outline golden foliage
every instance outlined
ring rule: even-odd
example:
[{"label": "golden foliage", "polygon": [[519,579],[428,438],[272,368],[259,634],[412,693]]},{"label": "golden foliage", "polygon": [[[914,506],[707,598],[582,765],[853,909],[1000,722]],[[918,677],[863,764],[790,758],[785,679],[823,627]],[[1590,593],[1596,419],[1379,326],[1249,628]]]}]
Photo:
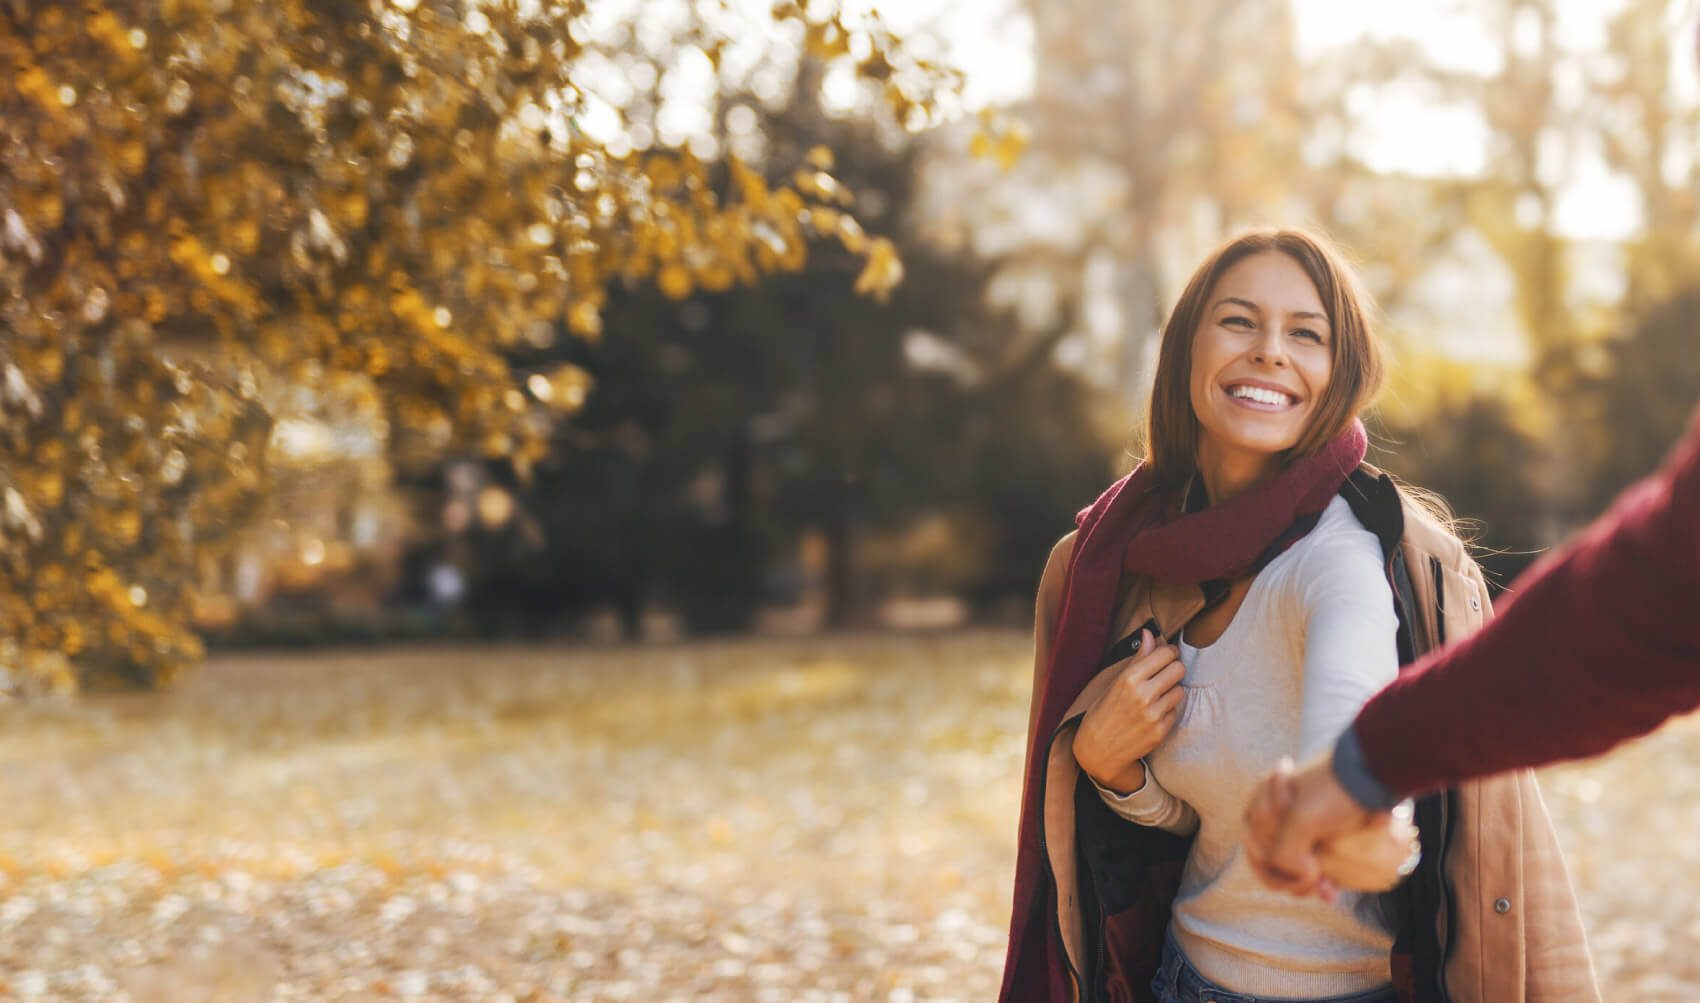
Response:
[{"label": "golden foliage", "polygon": [[994,159],[1005,172],[1011,170],[1026,150],[1032,139],[1031,130],[1023,120],[987,109],[981,113],[981,128],[974,133],[970,141],[970,151],[973,157]]},{"label": "golden foliage", "polygon": [[[0,163],[0,669],[27,665],[54,651],[149,682],[166,678],[201,652],[186,626],[196,570],[227,544],[261,491],[270,420],[258,402],[259,385],[295,382],[311,391],[336,373],[361,374],[382,398],[393,460],[424,463],[448,449],[505,453],[524,471],[544,454],[552,420],[581,406],[591,385],[582,371],[514,374],[505,353],[546,344],[559,322],[575,336],[599,337],[608,282],[652,278],[674,298],[803,267],[808,238],[826,233],[868,260],[856,288],[882,296],[902,275],[890,242],[867,239],[848,214],[849,194],[831,177],[831,154],[817,150],[789,185],[770,185],[755,169],[733,162],[729,197],[711,183],[710,166],[685,151],[611,152],[582,131],[588,0],[494,3],[448,0],[283,0],[262,4],[96,2],[77,8],[14,4],[0,13],[0,113],[8,125]],[[809,54],[848,62],[878,86],[905,125],[933,114],[928,88],[951,82],[949,73],[907,58],[895,37],[781,4],[772,17],[801,25]]]}]

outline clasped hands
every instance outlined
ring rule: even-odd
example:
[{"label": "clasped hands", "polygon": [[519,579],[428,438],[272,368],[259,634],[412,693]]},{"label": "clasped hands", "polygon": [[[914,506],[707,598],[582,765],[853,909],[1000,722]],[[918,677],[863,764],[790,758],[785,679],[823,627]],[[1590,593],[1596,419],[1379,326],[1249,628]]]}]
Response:
[{"label": "clasped hands", "polygon": [[[1254,871],[1267,886],[1297,895],[1316,895],[1331,901],[1339,889],[1377,893],[1394,887],[1415,865],[1418,856],[1417,831],[1406,810],[1372,814],[1363,810],[1336,782],[1325,757],[1297,771],[1287,760],[1257,786],[1246,812],[1245,853]],[[1139,789],[1146,781],[1143,758],[1166,738],[1180,716],[1185,670],[1174,645],[1156,645],[1149,631],[1142,633],[1140,649],[1122,663],[1107,690],[1085,714],[1072,742],[1075,760],[1101,787],[1124,794]]]},{"label": "clasped hands", "polygon": [[1419,864],[1421,849],[1408,800],[1389,812],[1372,813],[1364,809],[1339,783],[1326,753],[1297,768],[1285,759],[1256,786],[1245,811],[1244,851],[1252,868],[1267,887],[1300,896],[1317,895],[1330,900],[1337,888],[1378,891],[1393,887]]}]

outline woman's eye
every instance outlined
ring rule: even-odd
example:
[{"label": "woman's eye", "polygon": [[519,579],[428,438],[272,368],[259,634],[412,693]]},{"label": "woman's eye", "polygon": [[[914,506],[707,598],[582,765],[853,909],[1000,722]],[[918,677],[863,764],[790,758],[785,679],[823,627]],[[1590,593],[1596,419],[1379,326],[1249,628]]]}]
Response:
[{"label": "woman's eye", "polygon": [[1247,317],[1235,315],[1231,315],[1223,319],[1221,323],[1226,326],[1240,326],[1249,329],[1255,326],[1253,322]]},{"label": "woman's eye", "polygon": [[1293,332],[1293,336],[1309,340],[1320,345],[1323,340],[1319,333],[1309,329],[1298,329]]}]

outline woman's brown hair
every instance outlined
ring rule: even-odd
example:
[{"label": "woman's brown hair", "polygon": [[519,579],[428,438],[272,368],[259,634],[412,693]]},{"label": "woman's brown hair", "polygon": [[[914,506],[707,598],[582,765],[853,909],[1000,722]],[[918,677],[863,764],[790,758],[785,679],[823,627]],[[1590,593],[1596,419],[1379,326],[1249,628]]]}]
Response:
[{"label": "woman's brown hair", "polygon": [[1283,457],[1283,461],[1315,452],[1343,431],[1376,394],[1382,379],[1382,357],[1369,320],[1369,301],[1351,268],[1327,238],[1302,230],[1265,228],[1249,231],[1227,241],[1210,254],[1191,277],[1163,329],[1145,433],[1146,459],[1159,489],[1178,489],[1194,470],[1199,439],[1199,423],[1192,407],[1190,391],[1192,343],[1218,279],[1243,258],[1271,251],[1287,254],[1306,272],[1321,299],[1332,334],[1331,376],[1308,426],[1296,444]]}]

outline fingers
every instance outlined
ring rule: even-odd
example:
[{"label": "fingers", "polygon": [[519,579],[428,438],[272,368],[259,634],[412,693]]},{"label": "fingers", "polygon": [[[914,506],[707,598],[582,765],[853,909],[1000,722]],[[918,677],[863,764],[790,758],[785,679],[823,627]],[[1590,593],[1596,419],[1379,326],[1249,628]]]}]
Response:
[{"label": "fingers", "polygon": [[1320,853],[1324,872],[1332,882],[1341,887],[1361,891],[1378,892],[1394,887],[1415,868],[1420,860],[1420,844],[1415,827],[1405,820],[1383,813],[1369,818],[1361,827],[1328,840],[1321,848]]},{"label": "fingers", "polygon": [[1178,714],[1179,706],[1186,695],[1183,687],[1177,685],[1169,688],[1156,697],[1151,705],[1154,715],[1159,718],[1167,717],[1172,714]]},{"label": "fingers", "polygon": [[1260,857],[1266,856],[1280,830],[1284,815],[1284,801],[1286,795],[1279,783],[1276,775],[1272,773],[1257,784],[1248,803],[1244,818],[1246,827],[1245,839],[1249,848],[1255,849]]},{"label": "fingers", "polygon": [[1300,895],[1313,894],[1317,889],[1324,872],[1317,851],[1319,839],[1307,824],[1305,813],[1300,810],[1299,790],[1293,760],[1283,757],[1270,777],[1266,779],[1273,805],[1271,810],[1275,821],[1265,825],[1266,838],[1261,848],[1264,855],[1267,869],[1276,879],[1270,886]]},{"label": "fingers", "polygon": [[1301,897],[1316,894],[1325,878],[1319,866],[1313,874],[1294,874],[1275,867],[1254,842],[1248,841],[1242,844],[1247,860],[1254,873],[1265,886],[1273,890]]},{"label": "fingers", "polygon": [[1178,721],[1180,710],[1176,707],[1163,714],[1156,723],[1153,730],[1159,743],[1168,736]]},{"label": "fingers", "polygon": [[1271,781],[1279,806],[1285,809],[1291,806],[1294,799],[1294,762],[1291,756],[1281,756],[1272,775]]},{"label": "fingers", "polygon": [[1129,657],[1120,670],[1114,686],[1123,692],[1121,699],[1134,704],[1152,705],[1158,697],[1173,688],[1184,678],[1186,670],[1179,658],[1179,649],[1170,645],[1154,645],[1150,631],[1143,631],[1141,652]]},{"label": "fingers", "polygon": [[1248,862],[1259,879],[1269,888],[1301,896],[1315,893],[1321,876],[1321,866],[1313,859],[1309,862],[1301,861],[1298,867],[1274,860],[1271,853],[1288,822],[1289,812],[1294,799],[1291,760],[1284,758],[1275,770],[1257,785],[1245,814],[1247,826],[1244,847]]},{"label": "fingers", "polygon": [[1138,652],[1128,658],[1126,667],[1123,671],[1124,676],[1130,674],[1141,680],[1149,679],[1169,664],[1178,661],[1179,655],[1178,648],[1172,645],[1161,643],[1161,638],[1155,636],[1148,629],[1141,632],[1141,643]]},{"label": "fingers", "polygon": [[1178,657],[1164,665],[1139,685],[1145,697],[1152,700],[1171,692],[1179,692],[1179,685],[1186,676],[1186,668]]}]

